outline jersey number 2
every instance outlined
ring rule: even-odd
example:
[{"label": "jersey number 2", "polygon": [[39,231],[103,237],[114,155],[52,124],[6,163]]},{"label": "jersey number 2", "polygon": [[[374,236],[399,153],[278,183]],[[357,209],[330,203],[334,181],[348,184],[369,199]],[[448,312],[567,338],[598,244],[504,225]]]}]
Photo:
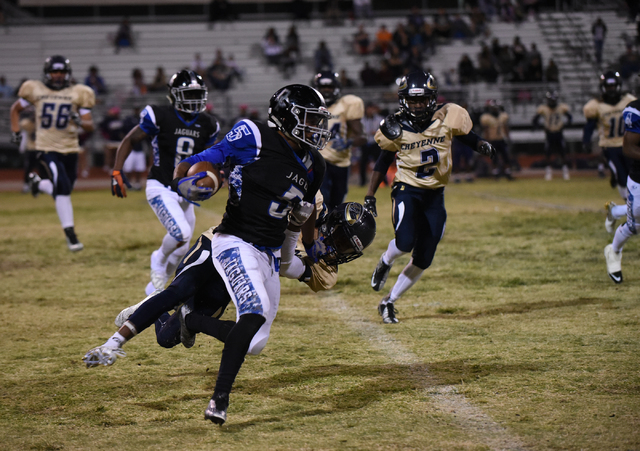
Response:
[{"label": "jersey number 2", "polygon": [[435,165],[437,165],[439,161],[439,155],[437,149],[433,148],[429,148],[421,151],[421,165],[416,173],[416,178],[424,178],[432,176],[436,171]]}]

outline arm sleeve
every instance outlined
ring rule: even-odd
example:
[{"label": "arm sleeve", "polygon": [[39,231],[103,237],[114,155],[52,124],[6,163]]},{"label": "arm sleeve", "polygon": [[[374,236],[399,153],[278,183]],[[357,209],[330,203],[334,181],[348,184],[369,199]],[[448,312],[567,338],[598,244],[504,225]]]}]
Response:
[{"label": "arm sleeve", "polygon": [[205,144],[209,147],[214,145],[217,139],[218,135],[220,131],[220,125],[218,121],[214,119],[212,121],[214,131]]},{"label": "arm sleeve", "polygon": [[478,143],[481,139],[475,132],[471,131],[465,135],[458,135],[453,137],[461,142],[472,149],[472,150],[476,151]]},{"label": "arm sleeve", "polygon": [[532,122],[532,125],[534,128],[538,126],[538,121],[541,116],[539,113],[535,115]]},{"label": "arm sleeve", "polygon": [[374,171],[385,173],[387,172],[391,164],[394,160],[395,156],[395,152],[388,151],[383,149],[374,167]]},{"label": "arm sleeve", "polygon": [[227,135],[218,143],[200,153],[191,156],[183,160],[193,165],[197,162],[204,161],[208,161],[214,164],[220,164],[225,162],[229,158],[233,164],[244,165],[249,163],[255,160],[259,154],[262,146],[262,141],[261,134],[257,126],[252,121],[244,120],[237,123]]},{"label": "arm sleeve", "polygon": [[583,132],[583,144],[589,144],[591,140],[591,137],[597,125],[597,120],[595,119],[589,119],[584,127]]},{"label": "arm sleeve", "polygon": [[139,125],[143,132],[150,136],[156,136],[159,132],[159,128],[156,122],[156,116],[154,108],[150,105],[147,105],[140,114],[140,121]]}]

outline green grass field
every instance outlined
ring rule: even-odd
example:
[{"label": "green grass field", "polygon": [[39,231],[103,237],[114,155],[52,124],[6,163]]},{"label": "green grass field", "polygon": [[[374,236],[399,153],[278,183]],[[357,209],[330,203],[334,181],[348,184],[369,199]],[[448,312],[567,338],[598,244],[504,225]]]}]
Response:
[{"label": "green grass field", "polygon": [[[481,181],[447,187],[448,227],[432,266],[397,305],[400,324],[383,326],[375,308],[409,258],[398,261],[382,294],[370,290],[370,274],[391,237],[389,189],[380,188],[377,238],[361,259],[341,267],[338,285],[331,292],[316,294],[297,281],[282,280],[281,306],[264,353],[247,358],[232,392],[227,424],[220,428],[202,418],[215,382],[222,346],[211,337],[199,336],[193,348],[160,348],[151,329],[124,346],[129,355],[110,367],[86,368],[81,360],[87,350],[104,342],[116,329],[112,321],[121,309],[142,299],[148,278],[150,252],[158,246],[164,232],[141,193],[133,193],[125,200],[112,198],[108,191],[74,192],[76,230],[86,249],[78,254],[68,253],[51,198],[0,192],[0,304],[0,436],[3,450],[160,450],[387,449],[484,450],[489,449],[640,450],[640,240],[629,240],[623,256],[624,284],[614,285],[607,277],[602,249],[611,239],[604,229],[604,201],[620,199],[604,179],[579,178],[566,182],[560,180]],[[198,209],[197,234],[218,222],[226,199],[222,192]],[[352,186],[348,199],[362,201],[364,190]],[[232,307],[224,317],[236,316]]]}]

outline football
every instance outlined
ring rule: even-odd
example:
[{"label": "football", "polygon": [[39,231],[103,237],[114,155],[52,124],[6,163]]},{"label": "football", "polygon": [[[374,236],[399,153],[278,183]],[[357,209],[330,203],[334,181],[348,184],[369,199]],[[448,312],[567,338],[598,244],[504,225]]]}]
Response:
[{"label": "football", "polygon": [[196,174],[200,172],[207,172],[207,176],[197,181],[196,185],[200,187],[208,187],[212,189],[214,194],[219,190],[222,185],[222,178],[218,169],[214,167],[213,163],[207,162],[198,162],[190,167],[187,173],[187,176],[191,176]]}]

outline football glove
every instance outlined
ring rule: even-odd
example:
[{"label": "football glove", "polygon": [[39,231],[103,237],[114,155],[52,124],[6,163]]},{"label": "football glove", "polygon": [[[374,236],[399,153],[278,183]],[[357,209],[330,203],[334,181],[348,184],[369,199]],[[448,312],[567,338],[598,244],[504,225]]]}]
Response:
[{"label": "football glove", "polygon": [[478,148],[478,152],[483,155],[486,156],[490,157],[491,159],[495,158],[496,154],[496,150],[491,144],[487,142],[483,142]]},{"label": "football glove", "polygon": [[377,217],[376,200],[377,199],[373,196],[365,196],[365,200],[363,206],[366,210],[370,212],[374,217]]},{"label": "football glove", "polygon": [[112,195],[121,198],[127,197],[126,188],[131,188],[131,185],[123,172],[117,170],[113,170],[111,176],[111,189]]},{"label": "football glove", "polygon": [[213,190],[208,187],[198,187],[196,184],[197,181],[207,176],[207,171],[202,171],[192,176],[180,178],[181,179],[174,179],[171,185],[178,194],[190,202],[198,206],[201,206],[195,201],[201,201],[206,200],[213,196]]},{"label": "football glove", "polygon": [[78,112],[71,112],[69,115],[70,118],[72,122],[76,124],[78,127],[82,127],[82,119]]},{"label": "football glove", "polygon": [[316,264],[321,257],[327,253],[327,247],[324,242],[324,237],[319,237],[309,244],[303,242],[307,256],[311,258]]},{"label": "football glove", "polygon": [[291,211],[289,217],[289,223],[295,227],[301,227],[308,219],[314,211],[315,207],[315,204],[305,201],[301,201],[295,205]]},{"label": "football glove", "polygon": [[22,137],[22,133],[20,132],[12,132],[12,135],[10,141],[12,143],[18,145],[21,143]]},{"label": "football glove", "polygon": [[336,136],[329,142],[334,150],[340,152],[345,150],[351,147],[353,140],[346,140],[346,141],[338,134],[334,135]]}]

